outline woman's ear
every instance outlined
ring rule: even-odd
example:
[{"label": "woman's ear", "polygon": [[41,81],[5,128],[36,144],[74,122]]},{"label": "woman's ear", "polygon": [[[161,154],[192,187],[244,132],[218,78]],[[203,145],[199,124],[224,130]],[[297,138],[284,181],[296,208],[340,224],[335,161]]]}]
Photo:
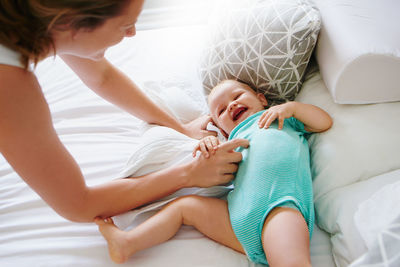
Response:
[{"label": "woman's ear", "polygon": [[260,101],[264,107],[267,107],[268,106],[268,102],[264,94],[261,93],[257,93],[257,97]]}]

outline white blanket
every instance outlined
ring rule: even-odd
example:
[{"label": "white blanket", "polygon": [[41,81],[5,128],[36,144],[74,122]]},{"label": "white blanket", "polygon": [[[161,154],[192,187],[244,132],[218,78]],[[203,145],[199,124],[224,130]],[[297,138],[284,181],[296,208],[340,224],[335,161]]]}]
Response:
[{"label": "white blanket", "polygon": [[[120,177],[139,176],[152,172],[164,169],[171,166],[188,162],[193,160],[192,155],[193,148],[198,142],[198,140],[192,139],[170,128],[158,126],[152,126],[143,135],[140,144],[132,154],[127,163],[125,168],[121,173]],[[222,197],[233,187],[229,186],[215,186],[208,188],[199,188],[195,187],[182,189],[154,203],[114,217],[115,223],[122,229],[128,229],[138,215],[150,211],[157,210],[172,200],[179,196],[193,194],[211,197]],[[179,93],[184,95],[184,91]]]},{"label": "white blanket", "polygon": [[368,249],[368,251],[357,260],[351,264],[351,267],[359,267],[374,263],[374,266],[400,266],[400,211],[399,207],[400,195],[400,181],[387,185],[359,205],[359,207],[354,216],[355,224]]}]

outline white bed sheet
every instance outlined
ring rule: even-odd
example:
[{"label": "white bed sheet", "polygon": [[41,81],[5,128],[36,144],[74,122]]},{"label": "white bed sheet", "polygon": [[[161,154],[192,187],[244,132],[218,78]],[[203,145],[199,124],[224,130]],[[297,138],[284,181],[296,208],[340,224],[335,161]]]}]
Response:
[{"label": "white bed sheet", "polygon": [[[89,185],[98,184],[118,177],[132,153],[141,141],[141,137],[145,124],[101,99],[83,85],[73,73],[58,59],[49,58],[40,64],[36,71],[51,109],[55,127],[63,142],[79,164]],[[12,169],[2,157],[0,157],[0,266],[114,266],[108,255],[106,243],[93,223],[75,223],[67,221],[58,215],[41,200],[22,180]],[[173,85],[180,88],[198,104],[192,108],[199,113],[205,112],[206,108],[197,71],[197,61],[205,32],[203,26],[190,26],[144,31],[138,32],[136,37],[125,40],[107,53],[107,57],[136,81],[143,88],[169,88]],[[161,266],[255,266],[248,262],[245,256],[210,240],[192,228],[184,226],[172,240],[150,249],[137,253],[126,263],[118,266],[156,267]],[[328,234],[316,227],[310,247],[313,266],[320,267],[334,266]],[[153,212],[148,212],[137,217],[133,224],[137,225]]]}]

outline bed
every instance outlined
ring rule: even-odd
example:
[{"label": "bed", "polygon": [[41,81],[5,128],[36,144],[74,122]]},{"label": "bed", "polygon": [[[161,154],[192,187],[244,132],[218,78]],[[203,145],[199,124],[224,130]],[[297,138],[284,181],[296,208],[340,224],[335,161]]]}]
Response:
[{"label": "bed", "polygon": [[[400,145],[399,138],[400,98],[390,102],[365,105],[345,105],[336,103],[326,83],[320,54],[322,48],[317,44],[317,53],[304,71],[303,82],[295,100],[320,106],[332,115],[335,124],[329,132],[315,136],[310,140],[317,218],[311,243],[311,258],[313,266],[320,267],[349,266],[365,266],[366,262],[384,262],[373,255],[381,230],[393,226],[392,222],[400,223],[393,210],[398,211],[400,171]],[[51,110],[55,127],[63,143],[78,162],[89,186],[129,175],[137,175],[189,160],[192,147],[195,141],[163,127],[148,125],[106,102],[84,86],[59,58],[48,58],[37,67],[36,72]],[[208,112],[204,96],[203,83],[199,70],[210,28],[200,11],[208,12],[207,6],[211,0],[198,5],[182,7],[182,1],[171,1],[169,6],[156,1],[148,1],[139,22],[136,37],[125,40],[107,52],[106,57],[128,75],[156,102],[182,121],[188,121]],[[108,255],[106,242],[93,223],[74,223],[61,218],[33,192],[1,157],[0,166],[0,266],[115,266]],[[185,226],[170,241],[136,254],[121,266],[175,266],[256,266],[247,260],[245,256],[210,240],[191,227]],[[114,217],[118,226],[124,229],[134,227],[154,213],[162,205],[175,196],[171,196],[146,206]],[[176,195],[193,193],[219,197],[226,193],[226,186],[206,189],[193,188],[180,191]],[[197,11],[197,15],[189,16],[190,22],[171,19],[187,13],[188,8]],[[393,255],[392,267],[399,262],[398,249]],[[377,214],[381,217],[380,224],[368,222]],[[167,10],[173,14],[167,18],[162,16]],[[399,231],[394,231],[393,236],[398,236]],[[399,246],[398,240],[391,244]]]}]

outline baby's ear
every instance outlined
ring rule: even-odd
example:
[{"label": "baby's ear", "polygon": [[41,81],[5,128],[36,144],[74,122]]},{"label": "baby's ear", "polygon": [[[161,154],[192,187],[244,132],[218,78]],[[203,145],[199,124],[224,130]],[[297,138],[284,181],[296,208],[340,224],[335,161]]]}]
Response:
[{"label": "baby's ear", "polygon": [[229,136],[223,129],[219,127],[217,123],[212,119],[211,121],[213,126],[219,129],[217,130],[226,138],[230,137]]},{"label": "baby's ear", "polygon": [[224,137],[228,139],[229,136],[224,130],[220,129],[221,132]]},{"label": "baby's ear", "polygon": [[257,96],[260,101],[264,107],[267,107],[268,106],[268,102],[264,94],[260,93],[257,93]]}]

